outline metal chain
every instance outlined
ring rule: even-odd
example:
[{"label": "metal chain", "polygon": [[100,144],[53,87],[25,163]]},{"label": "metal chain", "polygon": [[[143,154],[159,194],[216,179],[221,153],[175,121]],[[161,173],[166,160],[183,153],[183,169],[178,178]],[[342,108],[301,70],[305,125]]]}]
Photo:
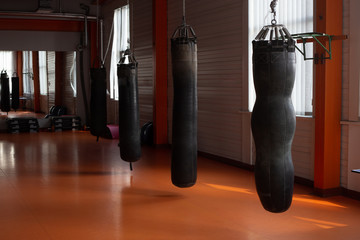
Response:
[{"label": "metal chain", "polygon": [[276,17],[276,9],[275,9],[277,5],[278,1],[279,0],[272,0],[272,2],[270,4],[271,12],[273,15],[273,19],[271,21],[272,25],[273,25],[277,24]]},{"label": "metal chain", "polygon": [[183,23],[185,26],[185,22],[187,21],[185,21],[186,13],[186,8],[185,4],[186,4],[185,0],[183,0]]}]

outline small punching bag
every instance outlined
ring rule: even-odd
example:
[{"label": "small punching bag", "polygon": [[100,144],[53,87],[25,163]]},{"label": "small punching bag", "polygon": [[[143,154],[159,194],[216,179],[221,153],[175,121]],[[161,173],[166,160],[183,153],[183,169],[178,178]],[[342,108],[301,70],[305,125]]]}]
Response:
[{"label": "small punching bag", "polygon": [[7,71],[2,71],[1,74],[1,95],[0,108],[2,112],[9,112],[10,110],[10,99],[9,82],[9,78],[6,72]]},{"label": "small punching bag", "polygon": [[196,37],[194,31],[190,26],[185,24],[185,17],[183,24],[177,28],[172,37],[171,42],[172,69],[174,94],[173,99],[172,139],[171,174],[172,183],[176,186],[183,188],[192,186],[196,183],[197,175],[197,50]]},{"label": "small punching bag", "polygon": [[138,91],[138,74],[137,70],[138,64],[128,48],[125,52],[118,65],[118,71],[119,103],[119,139],[120,155],[123,160],[130,163],[139,160],[141,156],[141,144],[140,123],[139,114]]},{"label": "small punching bag", "polygon": [[19,107],[19,78],[16,73],[15,73],[11,80],[12,82],[12,91],[11,108],[15,110],[16,111]]},{"label": "small punching bag", "polygon": [[103,68],[93,68],[90,70],[91,78],[91,88],[90,111],[90,130],[91,134],[97,137],[97,140],[106,132],[107,118],[106,91],[107,86],[106,81],[106,69],[102,67]]},{"label": "small punching bag", "polygon": [[[256,148],[255,179],[257,192],[263,206],[268,211],[277,213],[286,211],[290,206],[292,201],[294,178],[294,172],[291,153],[291,147],[296,125],[296,119],[291,97],[292,90],[294,85],[296,61],[295,56],[295,43],[288,31],[283,25],[276,25],[273,19],[272,25],[265,26],[257,36],[253,42],[253,74],[256,93],[256,101],[253,110],[251,122],[252,131]],[[270,40],[265,39],[268,33],[270,33]]]}]

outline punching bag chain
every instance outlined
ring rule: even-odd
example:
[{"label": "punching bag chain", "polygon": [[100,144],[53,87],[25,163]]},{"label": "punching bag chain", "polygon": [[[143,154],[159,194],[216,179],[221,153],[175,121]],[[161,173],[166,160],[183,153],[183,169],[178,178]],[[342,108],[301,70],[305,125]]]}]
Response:
[{"label": "punching bag chain", "polygon": [[183,0],[183,24],[186,25],[186,19],[185,21],[186,11],[185,3],[186,5],[185,0]]},{"label": "punching bag chain", "polygon": [[278,1],[279,0],[272,0],[272,1],[270,5],[272,15],[273,13],[273,18],[271,22],[273,24],[271,25],[275,25],[277,24],[276,17],[276,9],[275,9],[277,5]]}]

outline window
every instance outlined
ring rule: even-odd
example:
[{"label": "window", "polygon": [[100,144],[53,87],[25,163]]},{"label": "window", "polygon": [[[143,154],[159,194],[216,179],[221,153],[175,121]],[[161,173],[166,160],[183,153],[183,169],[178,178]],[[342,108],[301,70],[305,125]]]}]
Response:
[{"label": "window", "polygon": [[76,67],[77,69],[76,60],[76,52],[74,52],[70,54],[70,56],[72,59],[73,60],[69,63],[71,66],[69,74],[70,84],[71,87],[73,92],[73,97],[77,97],[77,74]]},{"label": "window", "polygon": [[48,88],[47,69],[47,57],[46,59],[47,54],[46,51],[39,51],[39,72],[40,90],[40,94],[43,95],[47,95],[48,93]]},{"label": "window", "polygon": [[118,86],[117,69],[117,65],[120,59],[120,52],[125,50],[129,47],[128,40],[130,37],[130,32],[129,11],[129,6],[127,5],[114,11],[113,36],[112,52],[111,56],[110,77],[110,98],[118,101]]},{"label": "window", "polygon": [[33,72],[32,65],[33,67],[32,60],[32,52],[30,51],[23,51],[23,92],[26,94],[32,94],[34,91],[33,86],[34,88],[33,81]]},{"label": "window", "polygon": [[16,59],[15,52],[11,51],[0,51],[0,71],[6,71],[10,78],[12,75],[16,70]]},{"label": "window", "polygon": [[[0,71],[6,71],[9,77],[10,80],[11,78],[16,71],[16,52],[10,51],[0,51]],[[9,85],[10,91],[11,93],[11,80]]]},{"label": "window", "polygon": [[[278,1],[278,5],[276,9],[277,13],[277,22],[286,26],[291,34],[300,33],[313,32],[313,0],[304,0],[300,1],[296,0],[288,0],[286,1]],[[311,115],[313,110],[312,106],[313,90],[313,61],[304,61],[302,55],[296,50],[296,56],[297,60],[295,82],[292,97],[293,104],[297,115]],[[252,111],[256,97],[253,83],[252,64],[252,41],[264,25],[269,25],[271,21],[270,6],[271,0],[249,0],[249,110]],[[312,44],[307,44],[306,53],[313,53],[313,48]],[[298,47],[302,48],[299,44]]]}]

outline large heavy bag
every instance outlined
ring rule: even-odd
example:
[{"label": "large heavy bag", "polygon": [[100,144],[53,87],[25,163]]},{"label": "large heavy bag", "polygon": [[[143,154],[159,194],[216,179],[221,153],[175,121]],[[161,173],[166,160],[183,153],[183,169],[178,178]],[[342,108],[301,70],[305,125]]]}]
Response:
[{"label": "large heavy bag", "polygon": [[100,135],[101,136],[104,135],[107,129],[107,118],[106,91],[107,87],[106,78],[106,68],[91,68],[90,72],[91,76],[91,88],[90,111],[90,131],[92,135],[96,136],[98,141]]},{"label": "large heavy bag", "polygon": [[171,41],[172,70],[173,80],[173,88],[174,92],[173,101],[172,139],[171,174],[172,183],[176,186],[181,188],[193,186],[196,182],[197,176],[197,93],[197,50],[196,37],[191,27],[184,24],[175,31]]},{"label": "large heavy bag", "polygon": [[[267,33],[263,32],[261,37],[253,41],[253,74],[256,93],[256,100],[252,115],[251,126],[256,148],[255,179],[257,192],[263,206],[268,211],[277,213],[286,211],[290,206],[292,201],[294,178],[294,172],[291,153],[291,147],[296,125],[296,119],[291,97],[293,87],[295,78],[295,68],[296,64],[295,53],[295,43],[286,29],[282,29],[282,25],[268,26],[271,30],[271,41],[264,40]],[[273,31],[280,31],[282,38],[272,39]],[[276,27],[279,29],[272,29]]]},{"label": "large heavy bag", "polygon": [[12,83],[12,92],[11,107],[16,111],[19,107],[19,77],[17,76],[15,76],[11,78]]},{"label": "large heavy bag", "polygon": [[0,108],[2,112],[9,112],[10,110],[10,97],[9,82],[9,78],[6,72],[7,71],[2,71],[1,74],[1,95],[0,104]]},{"label": "large heavy bag", "polygon": [[140,123],[139,111],[138,92],[138,73],[137,69],[138,65],[134,57],[128,49],[118,64],[118,71],[119,103],[119,139],[120,155],[123,160],[130,163],[139,160],[141,156]]}]

